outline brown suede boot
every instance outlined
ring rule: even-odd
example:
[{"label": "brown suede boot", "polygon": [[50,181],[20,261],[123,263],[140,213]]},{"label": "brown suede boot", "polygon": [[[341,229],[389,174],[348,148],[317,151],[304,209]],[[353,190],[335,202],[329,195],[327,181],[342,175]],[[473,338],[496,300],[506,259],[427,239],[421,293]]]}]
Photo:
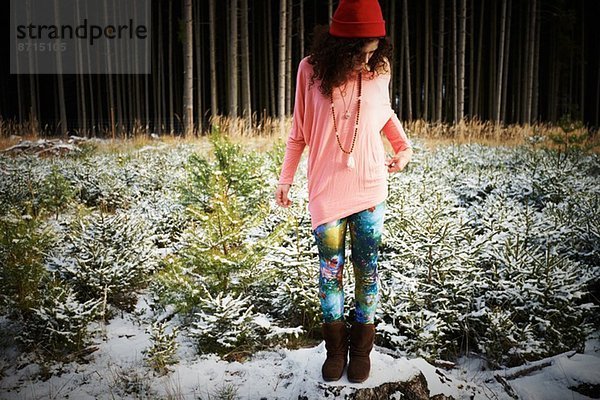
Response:
[{"label": "brown suede boot", "polygon": [[349,382],[358,383],[364,382],[369,377],[370,369],[370,360],[369,355],[372,349],[375,335],[375,324],[365,324],[354,322],[351,327],[350,332],[350,351],[349,349],[350,359],[347,374]]},{"label": "brown suede boot", "polygon": [[347,363],[348,344],[347,333],[345,322],[339,321],[330,323],[323,323],[322,328],[323,337],[325,341],[325,346],[327,350],[327,357],[322,367],[322,376],[325,381],[335,381],[340,379]]}]

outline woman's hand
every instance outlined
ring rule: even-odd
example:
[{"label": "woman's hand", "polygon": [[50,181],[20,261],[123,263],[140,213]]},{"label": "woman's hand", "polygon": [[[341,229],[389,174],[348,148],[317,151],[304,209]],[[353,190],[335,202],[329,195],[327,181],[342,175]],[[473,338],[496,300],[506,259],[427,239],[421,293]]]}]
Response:
[{"label": "woman's hand", "polygon": [[288,195],[291,185],[289,184],[279,184],[276,191],[275,196],[276,203],[280,206],[281,206],[286,208],[290,206],[292,202],[291,201],[288,197]]},{"label": "woman's hand", "polygon": [[412,155],[412,148],[407,148],[406,150],[400,151],[392,157],[387,157],[386,161],[386,165],[389,173],[393,173],[397,172],[402,171],[411,159]]}]

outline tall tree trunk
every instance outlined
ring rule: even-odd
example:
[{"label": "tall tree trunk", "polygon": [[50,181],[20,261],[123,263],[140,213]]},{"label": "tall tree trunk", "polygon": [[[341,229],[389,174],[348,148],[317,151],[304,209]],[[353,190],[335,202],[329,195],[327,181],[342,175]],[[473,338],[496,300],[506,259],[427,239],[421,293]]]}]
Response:
[{"label": "tall tree trunk", "polygon": [[169,112],[168,116],[169,122],[169,131],[171,135],[174,134],[174,117],[173,94],[173,59],[172,55],[173,51],[172,47],[173,39],[172,12],[172,4],[173,0],[169,0],[168,5],[168,28],[169,32],[168,37],[168,49],[169,89]]},{"label": "tall tree trunk", "polygon": [[101,134],[105,137],[106,130],[107,112],[105,109],[105,105],[104,101],[107,98],[103,98],[102,94],[105,93],[105,84],[100,76],[96,76],[95,82],[95,86],[96,90],[92,90],[91,92],[96,94],[96,121],[94,133],[94,137]]},{"label": "tall tree trunk", "polygon": [[474,116],[473,111],[474,89],[475,63],[475,26],[476,21],[475,16],[476,10],[476,6],[479,2],[475,0],[471,0],[471,6],[470,25],[471,33],[469,36],[469,82],[468,87],[469,93],[468,97],[469,101],[468,106],[468,116],[473,119]]},{"label": "tall tree trunk", "polygon": [[[136,73],[136,75],[132,75],[132,79],[134,84],[134,90],[133,99],[135,104],[136,116],[139,124],[143,127],[144,125],[144,109],[142,106],[142,98],[143,94],[142,92],[141,81],[144,77]],[[134,60],[134,70],[139,71],[141,67],[140,64],[140,60],[137,56]],[[135,47],[134,53],[138,53],[138,46],[135,42],[134,49]],[[147,128],[143,131],[147,132]]]},{"label": "tall tree trunk", "polygon": [[[132,96],[133,92],[130,79],[131,75],[119,74],[117,76],[117,81],[120,85],[118,90],[119,96],[119,122],[123,136],[126,137],[132,133],[132,128],[134,120],[132,101],[134,97]],[[120,64],[121,71],[125,71],[128,67],[128,58],[125,53],[130,54],[131,50],[127,43],[125,46],[121,46],[119,54]],[[113,0],[113,21],[117,21],[117,10],[116,1]]]},{"label": "tall tree trunk", "polygon": [[280,135],[283,137],[285,129],[285,93],[286,85],[285,87],[286,54],[287,34],[286,30],[287,16],[287,0],[280,0],[279,41],[279,65],[278,74],[279,78],[278,95],[278,115],[280,127]]},{"label": "tall tree trunk", "polygon": [[500,35],[500,43],[499,54],[498,69],[497,82],[496,95],[496,99],[495,103],[496,107],[494,118],[495,121],[498,125],[501,121],[502,92],[504,79],[503,80],[504,54],[506,35],[505,30],[506,26],[506,22],[507,0],[502,0],[501,7]]},{"label": "tall tree trunk", "polygon": [[211,112],[211,116],[214,120],[219,113],[218,106],[218,93],[217,80],[216,57],[216,31],[215,8],[215,0],[209,0],[209,54],[210,72]]},{"label": "tall tree trunk", "polygon": [[407,0],[403,0],[403,15],[404,19],[403,26],[404,33],[403,38],[404,43],[405,61],[406,80],[407,116],[408,120],[412,120],[412,106],[411,83],[410,61],[409,38],[409,24]]},{"label": "tall tree trunk", "polygon": [[[77,73],[75,82],[76,84],[75,92],[76,90],[77,119],[75,127],[79,135],[85,135],[85,129],[82,127],[85,123],[85,105],[86,101],[85,94],[85,85],[83,81],[84,76],[81,70],[83,68],[80,51],[76,51],[76,55],[77,59],[76,63],[76,69]],[[20,91],[18,91],[19,98],[20,100]]]},{"label": "tall tree trunk", "polygon": [[[117,133],[123,137],[126,133],[123,108],[124,98],[123,100],[124,92],[122,82],[123,73],[118,73],[113,76],[115,83],[115,106],[113,119],[115,122],[118,129]],[[123,56],[115,51],[115,57],[113,61],[115,67],[122,68],[124,64],[123,62],[124,58]],[[112,16],[109,18],[113,21],[117,20],[115,1],[113,0],[112,3]]]},{"label": "tall tree trunk", "polygon": [[204,94],[205,81],[204,77],[205,65],[202,49],[205,48],[205,30],[200,28],[206,23],[202,19],[202,13],[200,9],[203,4],[197,4],[195,8],[194,19],[194,53],[196,73],[196,113],[196,134],[200,136],[203,132],[204,105],[203,101],[204,99],[203,92]]},{"label": "tall tree trunk", "polygon": [[31,125],[32,134],[39,134],[39,116],[38,109],[39,111],[38,102],[39,97],[37,94],[39,91],[38,79],[38,75],[34,73],[32,52],[29,52],[29,92],[30,104],[29,113],[28,117]]},{"label": "tall tree trunk", "polygon": [[503,123],[507,122],[506,112],[506,108],[508,95],[508,84],[509,66],[511,35],[511,26],[512,4],[512,0],[508,0],[507,9],[507,18],[505,46],[504,52],[503,79],[502,86],[503,84],[502,97],[501,102],[502,102],[500,119]]},{"label": "tall tree trunk", "polygon": [[248,0],[241,0],[241,9],[242,25],[241,36],[242,58],[242,93],[243,115],[245,119],[247,119],[250,129],[252,124],[252,114],[251,91],[250,59],[250,46],[249,39],[248,16]]},{"label": "tall tree trunk", "polygon": [[[39,134],[39,125],[40,117],[39,112],[40,108],[39,101],[39,78],[36,60],[34,60],[35,52],[30,51],[28,54],[28,64],[29,86],[29,90],[30,106],[28,116],[33,134]],[[28,20],[32,20],[30,7],[26,7],[26,15]]]},{"label": "tall tree trunk", "polygon": [[[145,122],[146,130],[150,133],[151,126],[150,113],[150,99],[149,84],[150,74],[144,74],[143,78],[144,80],[144,89],[143,93],[144,103],[144,108]],[[144,57],[144,67],[145,71],[150,71],[148,63],[148,57]],[[146,18],[150,18],[151,13],[146,9],[145,14]],[[150,52],[150,45],[146,45],[144,51]],[[144,7],[148,7],[148,2],[146,2]]]},{"label": "tall tree trunk", "polygon": [[453,114],[453,123],[458,123],[458,52],[457,29],[457,10],[456,1],[458,0],[453,0],[452,5],[452,50],[451,54],[452,78],[452,82]]},{"label": "tall tree trunk", "polygon": [[[23,110],[24,106],[21,83],[22,79],[20,66],[19,63],[18,58],[15,59],[16,65],[15,64],[16,77],[15,77],[17,88],[17,105],[18,109],[17,112],[18,124],[21,125],[24,123],[25,119]],[[2,82],[2,86],[0,90],[4,89],[4,82]],[[28,120],[29,124],[31,124],[31,119]]]},{"label": "tall tree trunk", "polygon": [[[16,75],[15,77],[17,89],[17,95],[18,117],[18,122],[20,125],[24,123],[25,118],[23,109],[26,108],[23,101],[22,88],[21,82],[22,82],[21,70],[19,61],[19,57],[15,57],[15,69]],[[14,20],[17,21],[17,11],[13,7],[14,16]],[[2,85],[0,88],[4,94],[5,91],[4,86],[4,81],[2,81]],[[13,45],[16,47],[18,43],[16,36]],[[29,124],[31,124],[31,113],[29,116]],[[2,104],[4,107],[5,103]]]},{"label": "tall tree trunk", "polygon": [[460,0],[459,31],[458,56],[458,121],[460,121],[464,118],[465,80],[465,54],[466,32],[466,0]]},{"label": "tall tree trunk", "polygon": [[[143,113],[142,102],[141,83],[142,76],[138,74],[135,75],[131,74],[130,77],[132,84],[132,90],[131,97],[132,101],[137,124],[141,127],[143,127]],[[139,72],[140,68],[140,59],[136,57],[132,62],[134,70]],[[134,46],[134,53],[138,53],[138,48],[137,43]]]},{"label": "tall tree trunk", "polygon": [[[260,81],[263,83],[258,86],[261,100],[261,124],[266,121],[267,116],[271,115],[270,104],[270,97],[272,94],[269,89],[270,72],[269,61],[269,53],[273,53],[270,51],[268,33],[269,31],[268,24],[263,24],[261,33],[259,31],[259,37],[264,37],[265,46],[258,46],[258,50],[260,51],[260,58],[256,58],[259,64],[258,69],[260,72]],[[268,21],[268,13],[269,5],[261,5],[261,11],[263,20]]]},{"label": "tall tree trunk", "polygon": [[428,110],[428,121],[432,121],[435,116],[436,95],[435,64],[434,41],[434,16],[435,12],[432,9],[430,4],[429,30],[430,31],[428,48],[429,64],[429,71],[428,75],[429,87],[429,92],[428,96],[429,100]]},{"label": "tall tree trunk", "polygon": [[158,37],[156,41],[158,57],[157,62],[157,72],[154,85],[153,85],[156,89],[156,105],[155,116],[158,135],[162,135],[163,129],[163,123],[166,121],[163,118],[163,111],[165,108],[165,97],[163,89],[164,73],[163,67],[164,53],[162,42],[163,38],[162,29],[162,12],[158,12]]},{"label": "tall tree trunk", "polygon": [[437,88],[436,111],[436,122],[442,122],[442,102],[444,91],[444,82],[443,78],[444,74],[444,38],[445,6],[445,0],[440,0],[439,11],[439,21],[438,44],[438,57],[437,80]]},{"label": "tall tree trunk", "polygon": [[491,18],[490,27],[491,37],[489,49],[489,55],[487,60],[489,67],[489,75],[487,93],[488,94],[487,105],[485,112],[485,119],[494,120],[495,102],[496,96],[494,95],[496,88],[497,60],[496,62],[497,54],[497,35],[498,20],[497,3],[491,9]]},{"label": "tall tree trunk", "polygon": [[404,101],[405,97],[404,93],[405,65],[405,56],[404,35],[402,29],[403,29],[404,24],[402,23],[399,31],[402,33],[400,33],[400,54],[398,62],[398,77],[397,75],[398,89],[397,91],[398,95],[398,102],[399,118],[403,119],[404,111]]},{"label": "tall tree trunk", "polygon": [[422,109],[421,107],[423,99],[423,91],[421,75],[423,69],[421,65],[422,61],[423,48],[424,46],[421,39],[423,37],[422,30],[422,19],[419,5],[415,9],[414,19],[419,22],[416,26],[416,32],[414,36],[414,44],[415,42],[414,51],[414,60],[415,68],[413,69],[414,73],[414,77],[413,81],[415,90],[414,89],[415,96],[414,100],[415,118],[420,119],[422,118]]},{"label": "tall tree trunk", "polygon": [[529,54],[527,58],[528,61],[527,66],[527,83],[525,119],[526,125],[531,123],[532,112],[534,77],[534,66],[535,62],[534,58],[535,46],[537,5],[535,0],[531,0],[531,7],[530,22],[528,38],[528,52]]},{"label": "tall tree trunk", "polygon": [[[128,101],[127,95],[128,89],[126,86],[126,75],[120,73],[116,75],[117,91],[117,119],[122,137],[127,138],[130,131],[129,128],[130,127],[129,122],[130,115],[127,111]],[[118,54],[117,52],[117,59],[116,61],[122,71],[124,71],[127,64],[126,59],[130,57],[124,57],[122,50],[127,46],[122,46]],[[117,21],[116,4],[115,0],[112,1],[113,12],[113,21]]]},{"label": "tall tree trunk", "polygon": [[[581,47],[580,58],[580,102],[580,118],[583,122],[585,119],[585,48],[586,44],[585,37],[585,2],[581,0],[581,36],[580,43]],[[539,45],[539,39],[538,41],[538,47]]]},{"label": "tall tree trunk", "polygon": [[473,102],[474,106],[473,111],[473,115],[478,115],[476,116],[481,117],[480,99],[481,78],[483,47],[483,36],[484,16],[485,0],[481,0],[480,4],[481,8],[480,13],[479,29],[478,42],[476,75],[474,81],[475,88],[474,91],[474,98]]},{"label": "tall tree trunk", "polygon": [[567,107],[567,112],[571,117],[573,114],[573,85],[574,67],[574,63],[575,53],[574,46],[569,46],[569,50],[568,65],[569,65],[567,73],[567,93],[566,97],[568,106]]},{"label": "tall tree trunk", "polygon": [[425,55],[424,72],[424,90],[423,90],[425,98],[424,97],[423,112],[423,117],[427,122],[429,119],[429,75],[430,61],[429,57],[431,45],[430,32],[430,0],[425,0],[425,42],[424,51]]},{"label": "tall tree trunk", "polygon": [[560,63],[556,61],[558,57],[558,42],[555,31],[551,33],[551,38],[550,57],[551,62],[550,65],[549,82],[548,84],[549,88],[548,115],[548,119],[551,121],[556,121],[557,117],[557,111],[558,105],[557,101],[560,72]]},{"label": "tall tree trunk", "polygon": [[285,115],[291,115],[292,83],[292,67],[291,63],[292,55],[292,34],[293,30],[292,23],[292,8],[293,0],[288,0],[287,5],[287,11],[286,15],[287,19],[286,24],[286,51],[285,80],[285,102],[286,106],[285,111]]},{"label": "tall tree trunk", "polygon": [[[257,37],[256,33],[258,29],[249,30],[249,49],[255,49],[252,53],[252,57],[249,57],[249,66],[251,74],[250,76],[251,92],[250,100],[251,98],[252,118],[258,125],[260,117],[259,113],[261,109],[262,104],[260,96],[260,89],[263,85],[260,73],[252,73],[252,71],[258,71],[263,69],[264,64],[261,58],[261,47],[257,43]],[[250,13],[248,14],[253,17],[248,21],[254,21],[259,13],[260,6],[253,3]],[[262,36],[260,40],[262,41]]]},{"label": "tall tree trunk", "polygon": [[[19,60],[17,59],[15,60],[16,64],[15,67],[17,74],[16,80],[17,82],[17,108],[18,106],[17,113],[17,117],[20,126],[25,120],[23,109],[25,108],[23,98],[23,93],[22,95],[23,90],[21,87],[21,68],[19,68]],[[4,82],[3,81],[1,89],[3,93],[6,89],[4,87]],[[30,125],[32,120],[29,120]]]},{"label": "tall tree trunk", "polygon": [[532,114],[532,122],[537,122],[539,114],[538,115],[539,95],[539,55],[540,33],[540,18],[539,13],[536,12],[536,22],[534,50],[534,57],[533,61],[534,65],[533,75]]},{"label": "tall tree trunk", "polygon": [[230,0],[230,36],[229,57],[230,73],[228,78],[229,80],[229,116],[234,119],[238,117],[238,24],[237,9],[238,0]]},{"label": "tall tree trunk", "polygon": [[[87,78],[88,76],[88,89],[90,106],[89,111],[90,109],[90,126],[92,134],[95,138],[96,135],[97,127],[96,115],[96,111],[94,99],[94,95],[93,74],[88,73]],[[87,59],[88,72],[91,70],[91,59],[90,50],[86,51]],[[150,75],[146,74],[145,76],[146,78]],[[87,14],[87,6],[85,11]]]},{"label": "tall tree trunk", "polygon": [[[83,59],[83,51],[81,41],[77,41],[77,63],[78,67],[77,86],[78,90],[77,93],[79,98],[78,101],[78,126],[84,137],[87,133],[87,117],[85,83],[85,73]],[[78,1],[76,4],[76,19],[81,21],[80,10],[80,5]]]},{"label": "tall tree trunk", "polygon": [[277,101],[276,94],[278,94],[275,87],[275,69],[274,52],[270,50],[273,48],[273,38],[274,36],[272,30],[273,22],[273,18],[270,5],[266,7],[267,17],[267,52],[268,58],[267,69],[268,75],[267,80],[268,84],[269,106],[269,115],[274,115],[278,114]]},{"label": "tall tree trunk", "polygon": [[[58,92],[59,107],[59,111],[60,119],[59,118],[60,131],[64,137],[67,135],[68,129],[66,113],[66,109],[64,87],[62,69],[62,56],[60,52],[55,52],[56,57],[57,69],[56,81]],[[54,1],[55,24],[60,27],[60,19],[59,14],[58,1]]]},{"label": "tall tree trunk", "polygon": [[524,122],[526,97],[526,73],[527,57],[528,55],[526,46],[528,42],[527,37],[528,30],[527,27],[527,16],[528,12],[523,12],[523,8],[529,6],[529,3],[522,4],[522,2],[519,2],[520,9],[520,13],[518,35],[518,43],[522,44],[518,47],[517,74],[517,79],[515,79],[517,89],[515,102],[516,108],[515,118],[517,122],[522,123]]},{"label": "tall tree trunk", "polygon": [[183,131],[184,137],[188,137],[194,134],[193,94],[193,21],[193,17],[192,0],[184,0],[184,22],[185,28],[184,51],[184,69],[183,73],[184,77],[184,95],[183,100],[184,118],[184,127]]}]

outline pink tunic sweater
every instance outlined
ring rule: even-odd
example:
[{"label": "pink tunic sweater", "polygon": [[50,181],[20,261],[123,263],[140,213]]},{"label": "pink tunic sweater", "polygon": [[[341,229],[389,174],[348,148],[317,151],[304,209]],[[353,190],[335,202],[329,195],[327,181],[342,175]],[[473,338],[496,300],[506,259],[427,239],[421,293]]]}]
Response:
[{"label": "pink tunic sweater", "polygon": [[[285,155],[279,180],[279,184],[292,184],[295,174],[305,146],[309,147],[307,172],[309,201],[308,205],[313,230],[320,225],[355,213],[376,205],[385,200],[388,195],[386,158],[380,131],[384,132],[396,153],[411,146],[399,120],[391,107],[388,90],[390,79],[390,74],[370,76],[364,72],[362,78],[362,92],[360,118],[356,140],[352,155],[356,166],[352,169],[347,167],[348,156],[339,148],[334,131],[330,100],[321,94],[318,81],[309,86],[313,69],[306,57],[300,61],[297,75],[295,101],[292,126],[287,141]],[[356,118],[358,89],[354,78],[347,83],[345,100],[351,115],[349,119],[343,117],[345,109],[339,90],[335,89],[333,95],[337,126],[341,144],[346,151],[350,151]],[[355,83],[352,105],[348,104]]]}]

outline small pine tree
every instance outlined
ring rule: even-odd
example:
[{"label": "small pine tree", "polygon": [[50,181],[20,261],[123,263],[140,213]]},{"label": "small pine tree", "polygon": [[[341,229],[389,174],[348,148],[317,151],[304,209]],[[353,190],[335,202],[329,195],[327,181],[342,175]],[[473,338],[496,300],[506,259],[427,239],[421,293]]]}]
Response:
[{"label": "small pine tree", "polygon": [[64,246],[57,249],[49,262],[50,266],[58,271],[62,277],[72,284],[81,300],[99,299],[124,310],[131,310],[135,305],[137,291],[146,285],[151,274],[157,266],[157,259],[153,252],[152,231],[142,220],[137,220],[124,213],[113,215],[101,213],[90,215],[78,221],[75,229],[68,234]]},{"label": "small pine tree", "polygon": [[63,171],[76,190],[78,200],[85,205],[92,207],[98,207],[105,211],[112,212],[120,208],[125,208],[131,200],[131,190],[128,186],[127,182],[120,176],[121,172],[118,167],[114,156],[110,155],[98,155],[93,157],[84,159],[77,163],[75,168]]},{"label": "small pine tree", "polygon": [[261,258],[268,238],[253,236],[254,231],[269,210],[265,200],[268,194],[266,175],[262,172],[264,161],[260,156],[243,152],[240,145],[233,144],[223,136],[215,134],[211,138],[215,160],[211,162],[196,155],[191,155],[187,168],[189,172],[189,180],[182,186],[182,194],[189,213],[195,222],[186,233],[185,241],[186,245],[181,251],[181,258],[185,267],[205,277],[209,288],[213,294],[228,291],[243,292],[249,283],[242,280],[254,268]]},{"label": "small pine tree", "polygon": [[236,297],[220,293],[214,297],[209,293],[200,300],[199,308],[195,313],[189,328],[189,333],[191,337],[195,338],[198,349],[202,352],[214,352],[222,355],[234,348],[243,346],[247,347],[255,344],[258,339],[258,331],[253,321],[251,299],[240,294]]},{"label": "small pine tree", "polygon": [[62,174],[58,165],[54,164],[51,168],[51,172],[47,175],[42,183],[40,194],[40,200],[42,207],[53,213],[57,219],[59,212],[65,208],[73,199],[75,197],[76,191],[71,182]]},{"label": "small pine tree", "polygon": [[9,214],[0,218],[0,275],[0,310],[9,315],[25,318],[31,313],[31,309],[37,306],[40,300],[43,281],[48,276],[44,263],[45,256],[54,242],[54,238],[51,232],[42,226],[41,221],[28,215],[19,215]]},{"label": "small pine tree", "polygon": [[176,354],[178,346],[176,339],[178,334],[178,327],[173,327],[170,333],[167,333],[168,323],[164,321],[154,321],[148,329],[150,336],[151,346],[147,349],[144,352],[146,360],[152,369],[159,374],[166,374],[169,370],[169,366],[177,362]]},{"label": "small pine tree", "polygon": [[18,338],[27,348],[40,350],[41,354],[52,359],[63,359],[70,354],[79,352],[87,346],[91,338],[88,328],[89,323],[98,318],[100,307],[100,300],[79,301],[74,290],[59,281],[50,281],[44,290],[40,305],[32,309],[32,314],[25,320],[22,332]]}]

